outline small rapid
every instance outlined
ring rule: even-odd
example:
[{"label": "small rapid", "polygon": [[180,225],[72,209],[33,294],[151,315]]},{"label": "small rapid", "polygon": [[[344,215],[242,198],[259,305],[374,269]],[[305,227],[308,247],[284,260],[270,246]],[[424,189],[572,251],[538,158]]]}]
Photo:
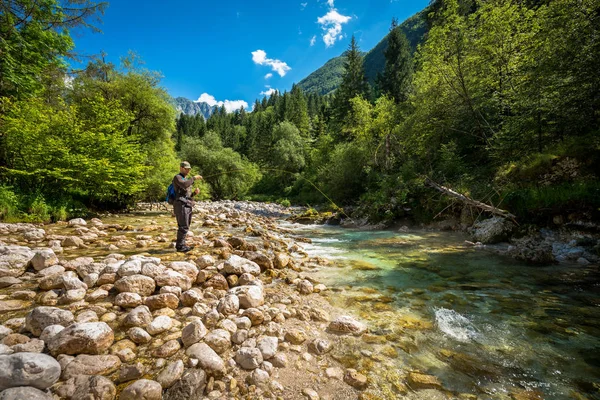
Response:
[{"label": "small rapid", "polygon": [[439,308],[435,310],[435,318],[438,328],[445,334],[461,342],[468,342],[476,340],[479,335],[472,323],[468,318],[456,312],[456,311],[443,308]]}]

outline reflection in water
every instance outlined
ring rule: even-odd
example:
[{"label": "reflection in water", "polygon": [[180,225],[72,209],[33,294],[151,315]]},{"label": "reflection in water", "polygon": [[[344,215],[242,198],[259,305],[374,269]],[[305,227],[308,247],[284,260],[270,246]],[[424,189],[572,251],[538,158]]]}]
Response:
[{"label": "reflection in water", "polygon": [[323,226],[288,225],[287,229],[293,229],[300,235],[313,239],[313,243],[303,246],[308,255],[325,257],[333,260],[332,265],[320,268],[316,273],[318,279],[335,289],[329,296],[334,305],[351,309],[368,323],[374,338],[369,338],[369,345],[381,353],[391,355],[378,359],[384,369],[389,367],[416,369],[438,376],[446,388],[457,393],[472,393],[481,398],[504,398],[517,397],[525,390],[529,396],[552,399],[573,398],[600,398],[600,296],[599,275],[597,266],[565,266],[533,267],[464,245],[465,237],[459,234],[426,232],[407,234],[384,231],[362,231]]}]

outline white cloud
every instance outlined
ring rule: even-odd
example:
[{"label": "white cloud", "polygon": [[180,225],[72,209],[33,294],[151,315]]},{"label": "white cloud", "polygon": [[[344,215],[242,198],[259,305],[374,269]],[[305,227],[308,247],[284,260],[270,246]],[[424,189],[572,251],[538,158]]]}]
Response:
[{"label": "white cloud", "polygon": [[260,92],[260,95],[269,96],[270,96],[276,92],[278,92],[278,90],[270,87],[270,86],[266,85],[268,86],[264,86],[268,89]]},{"label": "white cloud", "polygon": [[267,65],[271,67],[273,71],[277,72],[282,78],[286,73],[292,69],[284,62],[277,59],[273,59],[267,58],[265,51],[260,49],[251,53],[253,62],[259,65]]},{"label": "white cloud", "polygon": [[306,7],[308,4],[307,2],[303,3],[300,3],[301,9],[302,12]]},{"label": "white cloud", "polygon": [[265,75],[265,79],[270,79],[273,75],[272,73],[268,73]]},{"label": "white cloud", "polygon": [[316,35],[314,35],[310,40],[310,46],[314,46],[314,45],[316,42]]},{"label": "white cloud", "polygon": [[248,110],[248,102],[241,100],[233,100],[217,101],[214,96],[207,93],[202,93],[196,102],[203,102],[207,104],[212,107],[217,106],[219,107],[224,106],[226,111],[230,113],[243,107]]},{"label": "white cloud", "polygon": [[322,37],[326,47],[332,46],[336,41],[340,35],[342,31],[342,25],[350,21],[352,17],[348,16],[344,16],[340,14],[335,9],[331,9],[327,14],[323,16],[318,18],[317,22],[321,25],[325,33]]},{"label": "white cloud", "polygon": [[327,0],[327,5],[328,3],[329,7],[333,8],[334,6],[334,0]]}]

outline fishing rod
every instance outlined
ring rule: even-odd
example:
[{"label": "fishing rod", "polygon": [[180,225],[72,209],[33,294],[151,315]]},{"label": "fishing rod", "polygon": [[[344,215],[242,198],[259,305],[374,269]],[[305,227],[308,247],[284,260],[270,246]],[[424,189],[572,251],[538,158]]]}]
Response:
[{"label": "fishing rod", "polygon": [[[300,176],[299,178],[305,180],[327,199],[333,206],[336,211],[340,211],[345,217],[352,221],[352,219],[344,212],[343,208],[340,207],[328,196],[310,180],[304,177]],[[215,174],[206,175],[205,177],[203,174],[203,179],[213,177],[230,173],[235,172],[247,173],[246,169],[233,169],[235,170],[230,170],[222,172]],[[295,175],[295,173],[290,171],[285,170],[276,168],[259,168],[260,172],[267,171],[275,171],[282,172],[290,174]]]}]

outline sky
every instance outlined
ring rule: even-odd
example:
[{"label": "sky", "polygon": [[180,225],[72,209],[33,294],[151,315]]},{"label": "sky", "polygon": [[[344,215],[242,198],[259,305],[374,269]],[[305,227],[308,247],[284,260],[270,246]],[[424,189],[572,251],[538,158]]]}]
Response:
[{"label": "sky", "polygon": [[102,33],[78,32],[74,35],[75,51],[84,56],[97,55],[104,51],[107,60],[116,63],[131,50],[144,61],[143,67],[163,74],[161,85],[173,96],[205,101],[212,105],[225,105],[229,112],[240,107],[250,108],[254,101],[275,90],[284,91],[310,74],[330,59],[345,52],[354,33],[362,52],[370,50],[386,35],[393,16],[401,22],[421,10],[428,4],[429,0],[296,0],[262,1],[233,0],[223,1],[181,0],[177,2],[166,2],[162,0],[112,0],[99,26]]}]

